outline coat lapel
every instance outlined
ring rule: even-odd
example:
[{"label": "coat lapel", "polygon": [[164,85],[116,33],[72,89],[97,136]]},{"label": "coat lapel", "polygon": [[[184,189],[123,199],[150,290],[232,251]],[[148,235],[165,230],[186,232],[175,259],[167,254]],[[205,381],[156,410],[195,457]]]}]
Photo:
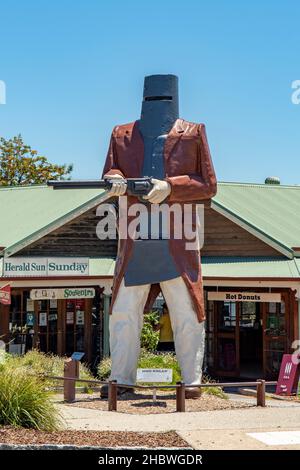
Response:
[{"label": "coat lapel", "polygon": [[184,132],[183,121],[182,119],[177,119],[174,125],[169,133],[165,143],[164,152],[165,163],[167,162],[171,154],[173,149],[178,142],[181,138]]}]

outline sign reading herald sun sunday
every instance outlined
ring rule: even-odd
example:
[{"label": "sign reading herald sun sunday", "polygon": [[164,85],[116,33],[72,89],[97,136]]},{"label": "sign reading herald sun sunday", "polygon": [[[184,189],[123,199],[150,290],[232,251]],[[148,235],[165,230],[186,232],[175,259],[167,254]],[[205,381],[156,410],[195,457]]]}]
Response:
[{"label": "sign reading herald sun sunday", "polygon": [[85,276],[89,275],[89,258],[71,257],[53,257],[49,258],[35,257],[10,257],[3,259],[3,277],[39,277],[76,276]]}]

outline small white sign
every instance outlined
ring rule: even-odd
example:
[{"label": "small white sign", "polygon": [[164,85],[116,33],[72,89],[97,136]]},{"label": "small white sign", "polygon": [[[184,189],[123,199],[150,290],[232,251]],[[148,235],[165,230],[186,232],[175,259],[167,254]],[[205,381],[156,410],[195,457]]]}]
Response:
[{"label": "small white sign", "polygon": [[236,292],[208,291],[208,300],[212,300],[232,302],[270,302],[281,303],[281,293],[273,293],[251,292]]},{"label": "small white sign", "polygon": [[27,299],[26,302],[26,308],[27,312],[34,312],[34,303],[32,299]]},{"label": "small white sign", "polygon": [[138,370],[137,368],[137,382],[158,383],[171,383],[173,379],[173,370],[171,369],[143,369],[139,368]]},{"label": "small white sign", "polygon": [[47,312],[40,312],[39,315],[39,326],[47,326]]},{"label": "small white sign", "polygon": [[78,311],[80,310],[76,311],[76,325],[84,325],[84,311]]}]

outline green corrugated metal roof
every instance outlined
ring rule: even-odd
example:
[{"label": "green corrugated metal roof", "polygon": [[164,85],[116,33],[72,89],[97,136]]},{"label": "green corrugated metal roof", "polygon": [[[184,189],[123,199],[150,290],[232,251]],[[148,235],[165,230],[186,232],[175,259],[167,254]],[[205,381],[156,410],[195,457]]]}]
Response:
[{"label": "green corrugated metal roof", "polygon": [[[202,257],[202,273],[204,278],[236,277],[237,278],[289,278],[300,279],[300,259],[296,259],[290,260],[283,257],[276,258],[268,257]],[[95,258],[90,260],[90,276],[113,276],[115,264],[115,260],[107,258]]]},{"label": "green corrugated metal roof", "polygon": [[[290,260],[285,258],[259,257],[202,257],[202,273],[204,278],[218,278],[222,277],[245,278],[289,278],[300,279],[300,260],[296,259]],[[114,272],[115,263],[114,259],[96,258],[90,260],[90,275],[95,276],[113,276]]]},{"label": "green corrugated metal roof", "polygon": [[299,258],[295,258],[295,263],[297,267],[299,274],[300,276],[300,259]]},{"label": "green corrugated metal roof", "polygon": [[[204,278],[212,277],[213,278],[231,277],[242,278],[277,278],[300,279],[300,259],[293,259],[265,257],[250,257],[210,256],[202,256],[202,274]],[[92,258],[90,261],[90,276],[114,276],[115,260],[110,258]]]},{"label": "green corrugated metal roof", "polygon": [[236,216],[240,221],[253,228],[259,233],[264,235],[272,241],[274,241],[292,252],[291,247],[300,247],[300,186],[292,186],[261,184],[233,183],[219,183],[218,188],[218,192],[213,201],[213,207],[223,209]]},{"label": "green corrugated metal roof", "polygon": [[105,195],[105,191],[95,189],[55,190],[46,186],[21,186],[19,187],[4,187],[0,188],[0,247],[12,248],[15,245],[23,241],[29,240],[36,234],[43,230],[51,229],[54,224],[63,223],[69,217],[76,216],[85,211],[88,205],[95,203]]},{"label": "green corrugated metal roof", "polygon": [[[282,258],[256,257],[251,258],[243,257],[202,257],[202,273],[204,278],[236,278],[240,279],[245,278],[261,279],[266,278],[291,279],[300,280],[300,259],[295,259],[291,260]],[[111,258],[90,258],[89,275],[95,277],[105,277],[103,276],[113,277],[115,265],[115,260]],[[0,263],[0,279],[2,275],[2,263]]]},{"label": "green corrugated metal roof", "polygon": [[222,277],[245,278],[291,278],[300,279],[300,259],[291,259],[271,257],[202,257],[202,271],[203,277],[209,277],[218,278]]}]

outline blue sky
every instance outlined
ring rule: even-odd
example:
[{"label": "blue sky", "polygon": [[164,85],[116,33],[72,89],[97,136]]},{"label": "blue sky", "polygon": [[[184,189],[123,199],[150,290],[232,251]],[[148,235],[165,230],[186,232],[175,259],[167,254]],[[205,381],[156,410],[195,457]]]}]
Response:
[{"label": "blue sky", "polygon": [[234,1],[169,0],[159,1],[114,0],[110,2],[99,0],[3,1],[0,7],[0,79],[5,81],[7,89],[7,104],[0,106],[0,135],[9,138],[18,133],[22,134],[25,141],[55,163],[74,163],[73,178],[95,178],[101,173],[112,127],[116,124],[129,122],[139,117],[144,76],[153,73],[176,73],[180,81],[180,115],[185,119],[198,122],[205,122],[218,179],[224,181],[263,182],[267,175],[279,175],[283,184],[300,184],[300,107],[291,102],[291,83],[300,78],[300,5],[299,1],[253,0],[248,2]]}]

